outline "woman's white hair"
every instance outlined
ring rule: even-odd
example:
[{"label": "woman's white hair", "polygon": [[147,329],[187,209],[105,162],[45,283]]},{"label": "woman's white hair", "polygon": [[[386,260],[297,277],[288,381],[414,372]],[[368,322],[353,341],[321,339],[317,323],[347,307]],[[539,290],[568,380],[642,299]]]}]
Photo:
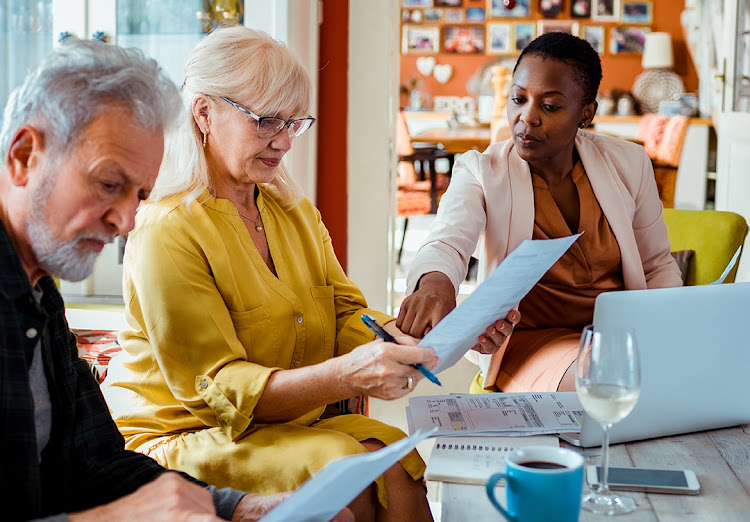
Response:
[{"label": "woman's white hair", "polygon": [[39,65],[10,96],[4,112],[3,125],[0,134],[0,151],[5,155],[17,130],[28,123],[39,127],[45,132],[45,146],[60,158],[75,149],[82,130],[97,117],[101,109],[120,104],[142,126],[151,129],[168,129],[177,118],[182,109],[177,89],[154,59],[146,58],[138,49],[127,49],[94,40],[83,41],[71,37]]},{"label": "woman's white hair", "polygon": [[[164,157],[159,176],[149,199],[154,200],[185,192],[184,204],[188,205],[207,189],[213,186],[202,144],[203,136],[192,114],[191,108],[196,96],[207,95],[211,104],[221,97],[244,101],[257,113],[263,115],[276,115],[283,113],[299,115],[308,113],[311,93],[311,84],[308,74],[298,59],[284,44],[271,38],[268,34],[242,26],[218,28],[203,38],[190,53],[185,69],[185,81],[182,88],[182,99],[186,109],[181,124],[167,136]],[[288,209],[299,201],[299,192],[282,162],[277,168],[275,178],[269,183],[277,200]]]}]

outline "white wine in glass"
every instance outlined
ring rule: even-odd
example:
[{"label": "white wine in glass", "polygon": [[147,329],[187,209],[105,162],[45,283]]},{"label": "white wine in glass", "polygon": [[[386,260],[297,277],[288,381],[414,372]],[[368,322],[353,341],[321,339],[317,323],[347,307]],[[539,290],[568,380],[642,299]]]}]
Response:
[{"label": "white wine in glass", "polygon": [[612,425],[627,417],[636,404],[640,391],[640,369],[639,358],[634,332],[629,329],[616,329],[600,331],[590,325],[584,328],[580,341],[576,372],[576,388],[579,399],[584,409],[591,417],[602,425],[603,433],[602,445],[601,480],[596,490],[585,496],[582,501],[582,508],[597,514],[613,515],[631,512],[637,507],[630,497],[614,495],[608,488],[608,458],[609,432]]}]

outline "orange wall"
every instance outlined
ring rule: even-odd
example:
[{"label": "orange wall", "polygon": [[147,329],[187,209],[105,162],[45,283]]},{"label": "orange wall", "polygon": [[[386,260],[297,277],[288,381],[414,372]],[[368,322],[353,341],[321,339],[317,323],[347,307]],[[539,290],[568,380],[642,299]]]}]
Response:
[{"label": "orange wall", "polygon": [[[430,96],[442,95],[463,96],[467,95],[466,84],[481,66],[500,57],[485,55],[460,55],[442,53],[435,55],[439,64],[451,64],[454,69],[453,77],[445,84],[438,83],[432,76],[424,77],[416,70],[416,61],[419,56],[411,54],[401,56],[401,83],[403,84],[411,77],[416,77],[421,81]],[[688,92],[697,92],[698,84],[697,73],[689,57],[680,22],[680,14],[684,8],[684,0],[653,0],[653,24],[649,26],[653,31],[666,31],[672,34],[675,62],[675,72],[681,76]],[[602,56],[603,76],[601,91],[614,88],[630,90],[637,75],[643,72],[640,63],[641,55],[613,55],[606,53]],[[606,38],[609,39],[609,28],[620,24],[595,22],[587,19],[579,19],[579,24],[597,24],[606,26]],[[565,0],[565,5],[559,19],[569,18],[563,13],[569,13],[569,0]],[[538,18],[537,4],[536,0],[532,0],[532,15]],[[464,0],[464,6],[482,5],[473,0]],[[516,20],[507,19],[512,22]]]},{"label": "orange wall", "polygon": [[319,43],[319,92],[318,105],[319,117],[318,122],[317,193],[317,206],[330,233],[334,249],[341,264],[346,271],[347,235],[347,153],[348,51],[348,34],[349,0],[337,0],[333,2],[321,2],[323,12]]}]

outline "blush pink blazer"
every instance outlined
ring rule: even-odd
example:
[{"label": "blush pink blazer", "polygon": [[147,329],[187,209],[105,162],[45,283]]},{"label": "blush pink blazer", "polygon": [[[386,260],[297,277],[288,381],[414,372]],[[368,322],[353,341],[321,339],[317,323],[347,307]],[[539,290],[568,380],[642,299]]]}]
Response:
[{"label": "blush pink blazer", "polygon": [[[449,188],[442,198],[429,235],[410,268],[407,278],[407,295],[411,293],[422,274],[432,271],[441,271],[450,278],[457,292],[459,284],[465,278],[470,256],[475,253],[479,259],[479,281],[492,271],[521,241],[532,238],[534,215],[533,188],[528,164],[517,155],[513,139],[491,145],[484,153],[470,151],[462,155],[455,164]],[[593,190],[616,238],[621,251],[624,281],[626,289],[682,286],[680,271],[671,254],[663,213],[650,160],[642,146],[615,138],[579,130],[575,139],[575,144]]]}]

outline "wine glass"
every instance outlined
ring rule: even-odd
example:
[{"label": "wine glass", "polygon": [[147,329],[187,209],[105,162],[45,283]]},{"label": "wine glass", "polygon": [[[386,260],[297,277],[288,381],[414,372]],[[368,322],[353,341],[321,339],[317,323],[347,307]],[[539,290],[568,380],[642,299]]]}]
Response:
[{"label": "wine glass", "polygon": [[579,399],[586,412],[595,420],[601,424],[603,432],[600,482],[597,489],[582,498],[582,508],[597,514],[613,515],[631,512],[637,507],[630,497],[613,495],[608,486],[608,457],[609,433],[612,425],[626,417],[632,410],[637,402],[640,391],[640,368],[639,357],[633,329],[598,329],[589,324],[584,329],[580,340],[576,371],[576,388]]}]

